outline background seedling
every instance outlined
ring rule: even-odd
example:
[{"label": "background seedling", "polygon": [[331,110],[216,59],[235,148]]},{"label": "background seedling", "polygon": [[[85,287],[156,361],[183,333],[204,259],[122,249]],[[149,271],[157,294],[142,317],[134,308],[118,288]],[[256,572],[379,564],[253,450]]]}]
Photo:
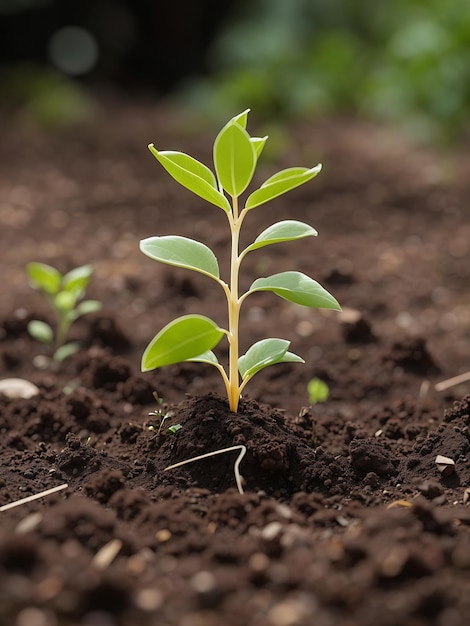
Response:
[{"label": "background seedling", "polygon": [[322,380],[315,377],[308,382],[307,386],[307,390],[309,397],[309,404],[314,405],[320,402],[324,402],[328,399],[329,395],[329,388],[327,384]]},{"label": "background seedling", "polygon": [[[140,250],[153,260],[202,273],[215,281],[222,289],[227,300],[228,328],[221,328],[216,322],[205,316],[192,314],[182,316],[167,324],[148,345],[142,357],[142,371],[146,372],[163,366],[186,361],[201,362],[214,366],[221,375],[225,385],[231,411],[237,412],[241,392],[254,375],[269,365],[286,362],[304,362],[302,358],[288,351],[291,342],[285,339],[273,338],[262,339],[251,346],[244,355],[239,356],[239,331],[240,309],[246,298],[254,292],[269,291],[291,302],[309,307],[340,310],[339,302],[317,282],[301,272],[288,271],[256,279],[245,293],[239,294],[239,276],[241,264],[246,255],[256,250],[276,243],[292,241],[317,235],[317,231],[307,224],[294,220],[287,220],[276,223],[265,229],[245,250],[239,251],[240,232],[244,219],[250,211],[311,180],[321,171],[321,164],[312,168],[292,167],[274,174],[248,196],[244,204],[240,205],[240,197],[250,184],[267,138],[251,137],[246,130],[248,110],[232,118],[222,129],[214,141],[213,152],[215,173],[202,163],[185,153],[173,151],[159,151],[150,143],[149,148],[153,155],[176,181],[197,195],[223,211],[227,218],[231,234],[230,275],[228,283],[220,278],[218,261],[213,251],[201,242],[177,235],[152,237],[140,241]],[[227,373],[212,350],[224,336],[228,337],[229,362]]]},{"label": "background seedling", "polygon": [[63,275],[55,268],[44,263],[32,262],[27,265],[27,273],[31,286],[41,292],[46,298],[56,317],[56,330],[44,321],[36,320],[29,321],[28,331],[31,336],[41,342],[51,347],[54,360],[61,361],[75,353],[81,346],[76,342],[67,342],[68,333],[73,322],[84,315],[97,311],[101,308],[101,303],[96,300],[83,300],[93,269],[91,265],[86,265],[78,267]]}]

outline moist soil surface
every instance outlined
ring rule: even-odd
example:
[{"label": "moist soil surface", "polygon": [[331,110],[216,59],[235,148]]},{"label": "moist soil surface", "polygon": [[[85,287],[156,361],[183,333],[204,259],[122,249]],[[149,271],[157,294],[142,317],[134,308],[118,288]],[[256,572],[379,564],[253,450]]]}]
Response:
[{"label": "moist soil surface", "polygon": [[[226,325],[225,299],[217,284],[203,276],[157,263],[139,253],[138,240],[153,235],[177,234],[201,240],[214,250],[227,277],[229,236],[225,214],[179,187],[145,149],[147,144],[184,151],[210,164],[213,133],[159,106],[106,104],[94,123],[75,130],[44,132],[25,119],[7,119],[0,147],[0,225],[2,296],[0,300],[0,378],[22,378],[36,384],[39,393],[27,398],[0,394],[0,507],[62,484],[68,486],[43,498],[0,511],[0,623],[10,626],[240,626],[467,626],[470,622],[470,383],[435,389],[437,383],[469,370],[470,340],[470,163],[464,157],[415,147],[392,131],[355,120],[320,120],[291,126],[284,137],[273,128],[255,180],[259,183],[284,166],[325,164],[316,180],[247,215],[242,236],[244,246],[277,219],[299,219],[319,229],[319,237],[265,248],[248,255],[242,267],[241,290],[256,278],[291,269],[307,273],[327,288],[342,303],[342,313],[302,308],[268,293],[251,295],[242,308],[241,351],[264,336],[291,339],[291,350],[305,359],[305,364],[283,364],[262,371],[248,384],[236,415],[229,411],[221,378],[212,366],[189,363],[141,374],[140,359],[147,342],[173,317],[198,312]],[[27,335],[30,319],[54,320],[41,295],[29,287],[24,270],[28,261],[44,261],[64,271],[91,262],[95,271],[87,295],[101,299],[104,309],[77,321],[70,334],[83,348],[61,364],[50,361],[45,348]],[[238,492],[234,465],[241,448],[166,471],[169,465],[230,446],[247,447],[240,465],[244,494]],[[311,406],[306,385],[315,376],[329,384],[330,398]],[[216,354],[225,361],[225,345]]]}]

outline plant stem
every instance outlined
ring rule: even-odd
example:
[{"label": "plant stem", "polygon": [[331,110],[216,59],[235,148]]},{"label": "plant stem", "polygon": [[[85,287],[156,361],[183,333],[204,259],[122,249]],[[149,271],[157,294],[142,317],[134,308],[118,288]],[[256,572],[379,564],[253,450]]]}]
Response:
[{"label": "plant stem", "polygon": [[62,313],[58,315],[58,322],[56,338],[55,345],[55,351],[59,348],[65,343],[66,339],[70,326],[70,322],[66,313]]},{"label": "plant stem", "polygon": [[231,220],[229,217],[232,238],[231,249],[230,276],[230,286],[228,302],[228,311],[229,331],[228,335],[229,345],[229,398],[230,411],[237,413],[240,394],[238,366],[239,348],[239,339],[238,335],[240,304],[238,293],[239,257],[239,237],[242,220],[238,215],[238,197],[232,197],[232,211]]}]

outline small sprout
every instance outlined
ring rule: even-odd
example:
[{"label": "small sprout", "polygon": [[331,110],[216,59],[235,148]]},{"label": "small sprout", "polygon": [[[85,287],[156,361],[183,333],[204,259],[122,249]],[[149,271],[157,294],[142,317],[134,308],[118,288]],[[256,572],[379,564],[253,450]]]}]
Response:
[{"label": "small sprout", "polygon": [[[159,406],[163,404],[163,399],[159,397],[157,392],[155,390],[152,395]],[[148,415],[154,417],[162,418],[162,413],[161,409],[156,410],[158,411],[149,412]],[[149,429],[153,429],[153,427],[149,427]]]},{"label": "small sprout", "polygon": [[307,389],[309,397],[309,401],[312,406],[320,402],[324,402],[328,399],[329,395],[329,388],[327,384],[322,380],[315,377],[309,381],[307,385]]},{"label": "small sprout", "polygon": [[[159,419],[160,423],[158,428],[154,436],[154,438],[158,437],[162,431],[162,428],[165,421],[173,416],[174,412],[170,411],[163,415],[161,408],[156,411],[150,412],[147,414],[151,417],[155,417]],[[176,424],[169,427],[166,431],[167,434],[174,434],[183,427],[179,424]],[[159,405],[163,404],[163,399],[159,397],[157,392],[153,392],[153,395],[156,401]],[[151,431],[155,431],[155,427],[152,425],[147,428]]]},{"label": "small sprout", "polygon": [[102,304],[96,300],[83,300],[93,269],[91,265],[86,265],[78,267],[63,275],[55,268],[44,263],[32,262],[27,265],[27,273],[31,286],[41,292],[46,298],[56,317],[56,327],[55,331],[48,323],[38,320],[31,320],[28,325],[28,332],[35,339],[51,347],[54,360],[61,362],[80,350],[80,344],[76,342],[67,342],[68,333],[72,324],[79,318],[87,314],[100,310]]},{"label": "small sprout", "polygon": [[[267,338],[257,342],[241,356],[239,326],[241,307],[247,297],[254,293],[268,291],[290,302],[308,307],[341,310],[337,300],[316,281],[298,271],[288,271],[256,279],[245,293],[239,293],[239,279],[241,264],[247,255],[267,246],[317,236],[317,231],[307,224],[296,220],[286,220],[273,224],[260,233],[253,242],[240,252],[239,246],[241,227],[249,212],[313,179],[321,170],[320,163],[312,168],[290,167],[271,176],[255,190],[241,204],[240,198],[250,185],[261,153],[268,137],[251,137],[246,130],[249,109],[229,120],[218,134],[213,145],[214,171],[187,154],[175,151],[159,151],[150,143],[150,152],[177,182],[196,195],[222,210],[228,221],[231,236],[229,281],[224,281],[220,276],[218,260],[211,249],[199,241],[176,235],[157,236],[144,239],[140,242],[140,250],[150,258],[159,262],[201,273],[216,282],[222,290],[227,302],[228,325],[225,329],[207,316],[191,314],[173,320],[157,333],[145,350],[142,358],[141,369],[145,372],[167,365],[184,362],[199,362],[211,365],[219,371],[225,386],[231,411],[236,413],[243,389],[253,376],[266,367],[281,363],[304,363],[303,358],[289,351],[290,341],[277,338]],[[221,365],[213,351],[224,336],[228,341],[228,370]]]}]

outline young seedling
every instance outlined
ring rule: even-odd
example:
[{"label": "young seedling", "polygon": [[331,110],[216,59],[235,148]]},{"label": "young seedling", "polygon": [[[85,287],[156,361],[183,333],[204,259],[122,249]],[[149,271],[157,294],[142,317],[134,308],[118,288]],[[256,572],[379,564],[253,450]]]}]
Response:
[{"label": "young seedling", "polygon": [[27,265],[27,273],[31,286],[41,292],[46,298],[56,317],[56,326],[55,331],[48,323],[38,320],[31,320],[28,325],[28,332],[34,338],[50,347],[55,361],[62,361],[79,350],[80,346],[77,342],[67,342],[68,333],[73,322],[84,315],[97,311],[101,308],[101,303],[96,300],[83,300],[93,269],[91,265],[86,265],[78,267],[63,275],[55,268],[44,263],[32,262]]},{"label": "young seedling", "polygon": [[[252,377],[267,366],[287,362],[304,362],[302,358],[289,351],[289,340],[274,338],[262,339],[251,346],[243,356],[239,354],[239,331],[240,309],[247,297],[256,292],[269,291],[291,302],[309,307],[341,310],[337,300],[316,281],[297,271],[288,271],[256,279],[245,293],[239,294],[239,277],[242,261],[251,252],[272,244],[297,240],[318,235],[317,231],[307,224],[294,220],[285,220],[269,226],[245,250],[239,251],[240,231],[245,218],[250,211],[311,180],[321,171],[321,164],[312,168],[292,167],[274,174],[248,196],[242,206],[239,199],[252,181],[258,159],[268,138],[251,137],[246,130],[248,110],[232,118],[222,129],[214,141],[213,152],[215,174],[205,165],[185,153],[173,151],[159,151],[150,143],[149,150],[175,180],[198,196],[221,209],[227,217],[231,235],[230,275],[228,283],[221,279],[218,262],[212,250],[201,242],[177,235],[151,237],[140,241],[140,250],[149,257],[163,263],[199,272],[215,281],[222,289],[227,300],[228,328],[222,328],[207,316],[191,314],[180,317],[167,324],[153,339],[144,351],[141,366],[143,373],[166,365],[189,361],[210,364],[220,372],[225,386],[231,411],[237,412],[241,393]],[[213,351],[224,335],[228,338],[229,350],[228,371],[221,365]]]}]

